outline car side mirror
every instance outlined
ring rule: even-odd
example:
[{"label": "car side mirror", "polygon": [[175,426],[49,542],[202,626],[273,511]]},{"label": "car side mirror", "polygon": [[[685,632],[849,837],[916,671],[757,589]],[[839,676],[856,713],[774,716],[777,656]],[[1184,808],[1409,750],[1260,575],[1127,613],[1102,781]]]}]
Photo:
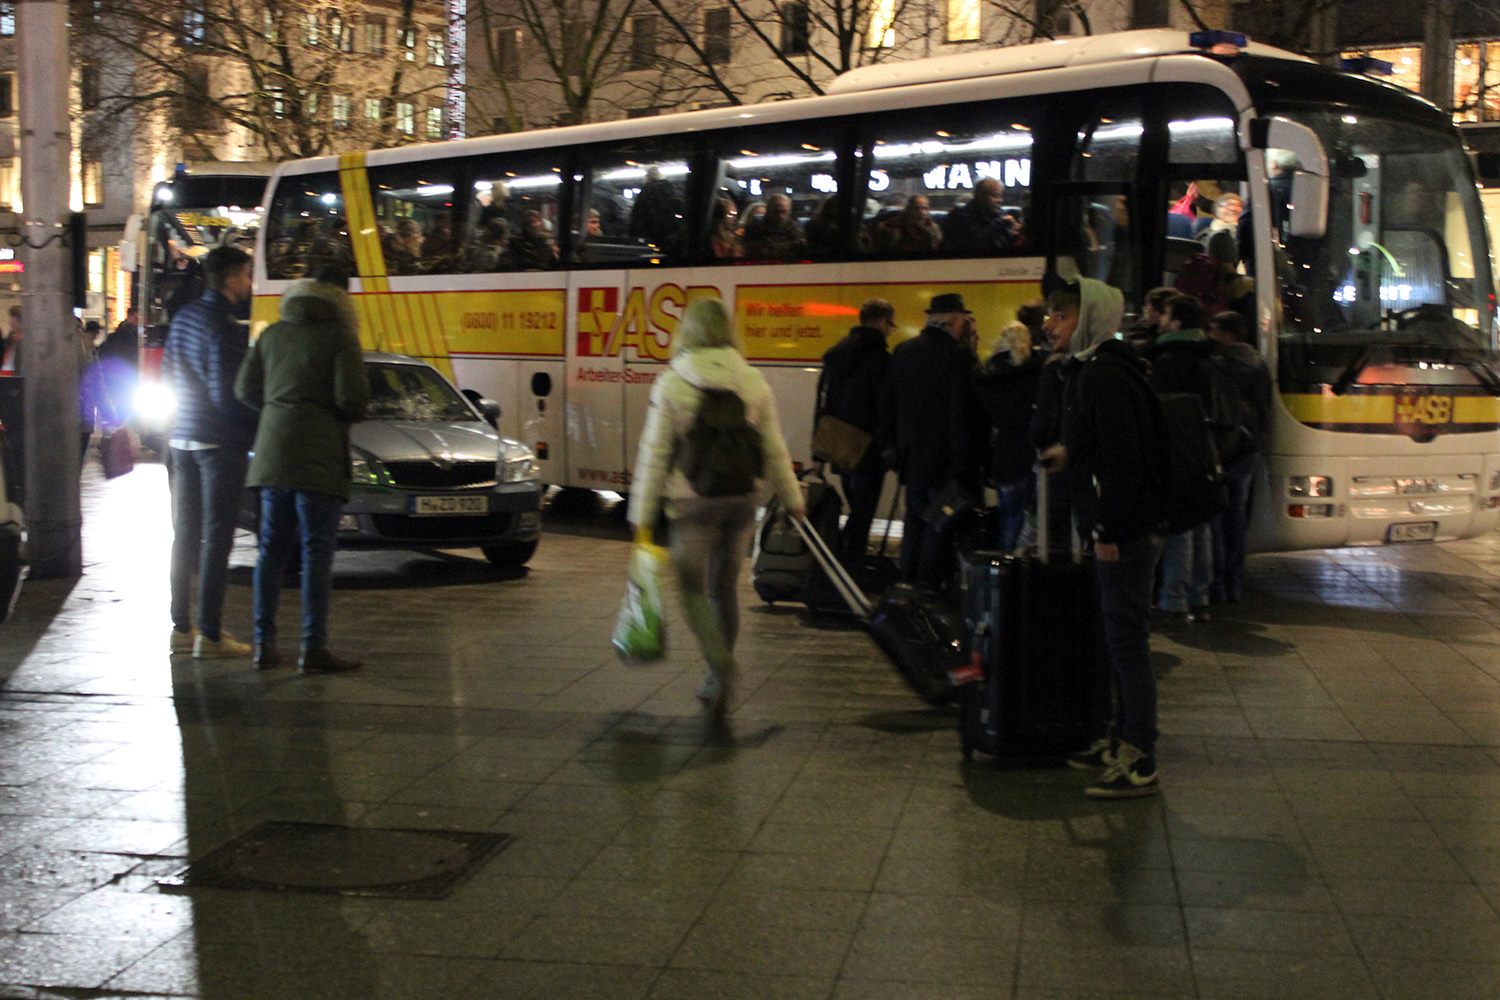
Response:
[{"label": "car side mirror", "polygon": [[482,396],[478,391],[471,389],[462,389],[461,392],[488,423],[497,429],[501,411],[500,405],[495,401]]}]

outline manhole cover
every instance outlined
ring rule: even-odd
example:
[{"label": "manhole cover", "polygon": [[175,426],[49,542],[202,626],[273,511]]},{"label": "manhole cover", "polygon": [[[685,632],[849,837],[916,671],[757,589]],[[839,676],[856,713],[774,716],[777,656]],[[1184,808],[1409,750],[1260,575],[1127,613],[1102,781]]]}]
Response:
[{"label": "manhole cover", "polygon": [[267,889],[352,895],[432,899],[445,897],[458,881],[513,840],[510,834],[427,830],[367,828],[268,820],[158,883],[167,890],[203,887]]}]

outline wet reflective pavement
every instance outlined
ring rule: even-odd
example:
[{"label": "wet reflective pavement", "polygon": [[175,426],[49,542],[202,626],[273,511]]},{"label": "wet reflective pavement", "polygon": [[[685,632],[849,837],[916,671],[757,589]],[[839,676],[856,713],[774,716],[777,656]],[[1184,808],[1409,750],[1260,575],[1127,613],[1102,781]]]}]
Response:
[{"label": "wet reflective pavement", "polygon": [[[922,708],[860,633],[758,608],[745,587],[744,680],[726,729],[706,726],[691,695],[699,673],[674,606],[671,660],[656,668],[624,669],[607,647],[628,548],[621,525],[606,514],[552,514],[529,574],[499,574],[472,554],[342,554],[336,567],[334,646],[368,660],[360,675],[320,678],[167,655],[165,477],[149,464],[117,482],[87,481],[86,576],[74,583],[29,582],[0,648],[0,997],[199,996],[213,998],[809,998],[1500,997],[1500,540],[1255,558],[1250,599],[1205,623],[1153,638],[1162,688],[1161,798],[1101,804],[1082,799],[1083,776],[1064,769],[1013,771],[960,762],[952,719]],[[265,821],[504,833],[516,838],[438,901],[234,889],[163,890],[157,882]],[[248,633],[252,550],[237,546],[225,623]]]}]

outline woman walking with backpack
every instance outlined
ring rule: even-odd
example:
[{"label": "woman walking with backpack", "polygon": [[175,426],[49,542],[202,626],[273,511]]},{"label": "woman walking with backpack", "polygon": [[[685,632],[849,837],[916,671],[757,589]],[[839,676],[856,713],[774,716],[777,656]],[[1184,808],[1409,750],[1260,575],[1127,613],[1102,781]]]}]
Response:
[{"label": "woman walking with backpack", "polygon": [[774,395],[762,375],[747,363],[723,302],[705,298],[688,305],[676,334],[670,366],[654,383],[631,486],[628,518],[637,535],[652,530],[663,507],[670,523],[672,561],[680,582],[687,619],[701,646],[709,670],[696,693],[707,709],[719,715],[728,706],[736,671],[733,651],[739,622],[736,588],[753,529],[759,482],[769,481],[790,515],[805,518],[805,502],[780,431]]}]

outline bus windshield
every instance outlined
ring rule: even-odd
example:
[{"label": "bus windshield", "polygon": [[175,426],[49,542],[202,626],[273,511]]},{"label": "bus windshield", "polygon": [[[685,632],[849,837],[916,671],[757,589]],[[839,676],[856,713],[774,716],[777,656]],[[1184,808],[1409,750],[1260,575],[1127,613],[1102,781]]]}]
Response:
[{"label": "bus windshield", "polygon": [[1283,362],[1365,368],[1381,364],[1491,360],[1495,357],[1495,304],[1482,210],[1464,152],[1456,138],[1404,122],[1344,109],[1283,111],[1315,131],[1322,138],[1331,173],[1327,233],[1322,239],[1298,238],[1287,233],[1295,157],[1283,150],[1268,151],[1272,224],[1277,228],[1277,264],[1283,310],[1281,334]]}]

